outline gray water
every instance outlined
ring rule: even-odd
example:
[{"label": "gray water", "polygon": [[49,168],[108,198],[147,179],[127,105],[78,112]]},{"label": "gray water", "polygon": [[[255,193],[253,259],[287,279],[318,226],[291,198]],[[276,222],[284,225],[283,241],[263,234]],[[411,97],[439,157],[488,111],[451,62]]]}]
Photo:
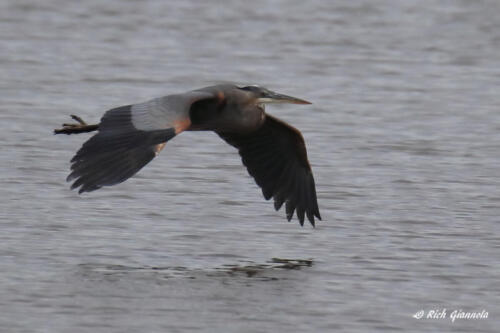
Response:
[{"label": "gray water", "polygon": [[[381,332],[495,332],[500,324],[500,1],[249,1],[236,3],[180,1],[1,1],[0,6],[0,323],[0,332]],[[284,211],[275,212],[242,166],[237,152],[212,133],[184,133],[167,144],[161,155],[135,177],[122,184],[80,196],[65,182],[71,157],[90,135],[54,136],[51,132],[74,113],[93,123],[109,108],[209,85],[222,81],[257,83],[276,91],[313,101],[312,106],[270,106],[266,111],[298,127],[303,133],[316,180],[322,220],[316,228],[286,222]],[[488,311],[488,319],[450,321],[452,310]],[[446,319],[414,319],[416,311],[447,310]],[[272,258],[305,260],[282,264]]]}]

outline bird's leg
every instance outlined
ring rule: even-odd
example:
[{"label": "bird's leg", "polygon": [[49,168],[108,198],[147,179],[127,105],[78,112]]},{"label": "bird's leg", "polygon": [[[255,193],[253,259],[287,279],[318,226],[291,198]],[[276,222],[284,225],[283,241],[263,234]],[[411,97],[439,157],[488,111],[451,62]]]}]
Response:
[{"label": "bird's leg", "polygon": [[77,123],[64,123],[62,128],[60,129],[56,129],[54,130],[54,134],[75,134],[87,132],[91,132],[97,130],[99,126],[98,124],[92,124],[90,125],[86,123],[83,119],[75,115],[71,115],[71,118],[77,121]]}]

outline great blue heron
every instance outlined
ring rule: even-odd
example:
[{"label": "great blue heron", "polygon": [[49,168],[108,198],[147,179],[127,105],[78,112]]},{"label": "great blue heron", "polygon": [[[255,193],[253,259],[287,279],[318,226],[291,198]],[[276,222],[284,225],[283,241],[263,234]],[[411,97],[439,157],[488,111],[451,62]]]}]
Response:
[{"label": "great blue heron", "polygon": [[317,200],[314,179],[308,159],[304,139],[297,129],[278,119],[265,113],[264,104],[277,103],[311,104],[304,100],[276,93],[265,88],[253,85],[241,87],[229,84],[206,87],[184,93],[165,96],[142,103],[117,107],[106,112],[98,125],[88,125],[77,116],[72,116],[79,124],[63,124],[63,128],[55,130],[56,134],[62,133],[71,134],[98,130],[97,134],[87,140],[72,159],[71,172],[66,181],[74,181],[70,188],[79,188],[79,193],[93,191],[105,186],[111,186],[122,182],[134,175],[163,149],[167,141],[184,131],[213,131],[228,143],[237,148],[249,173],[260,187],[266,200],[274,197],[274,206],[277,211],[285,203],[287,220],[291,220],[295,211],[302,226],[305,214],[314,227],[315,217],[321,220]]}]

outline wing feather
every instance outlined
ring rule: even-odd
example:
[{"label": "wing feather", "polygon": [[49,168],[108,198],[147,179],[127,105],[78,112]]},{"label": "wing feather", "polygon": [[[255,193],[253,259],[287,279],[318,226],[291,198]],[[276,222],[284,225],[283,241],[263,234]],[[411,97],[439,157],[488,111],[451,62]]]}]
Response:
[{"label": "wing feather", "polygon": [[123,106],[107,111],[102,118],[98,128],[98,133],[85,142],[72,159],[71,173],[66,180],[75,182],[71,185],[72,190],[79,187],[79,193],[93,191],[104,186],[109,186],[121,183],[135,174],[158,154],[166,142],[190,126],[189,108],[192,103],[202,98],[212,98],[212,95],[202,92],[190,92],[185,94],[167,96],[139,104]]},{"label": "wing feather", "polygon": [[238,149],[243,163],[247,168],[249,173],[260,187],[266,200],[274,197],[274,208],[278,211],[285,202],[286,219],[291,220],[295,211],[302,226],[306,215],[311,225],[315,225],[315,217],[321,220],[317,202],[314,180],[307,156],[304,140],[301,134],[297,129],[274,117],[267,115],[264,123],[258,130],[247,134],[218,132],[219,136],[231,145]]}]

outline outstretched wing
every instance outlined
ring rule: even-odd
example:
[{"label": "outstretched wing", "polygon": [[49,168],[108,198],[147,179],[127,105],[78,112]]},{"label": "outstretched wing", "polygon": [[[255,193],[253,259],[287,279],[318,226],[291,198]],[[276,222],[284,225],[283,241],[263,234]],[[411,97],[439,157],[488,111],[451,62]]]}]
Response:
[{"label": "outstretched wing", "polygon": [[152,100],[144,103],[119,107],[106,112],[100,122],[97,134],[90,138],[80,149],[72,159],[71,172],[67,179],[74,182],[70,188],[74,189],[80,187],[79,193],[93,191],[102,187],[118,184],[133,176],[159,153],[167,141],[188,128],[191,124],[189,116],[189,108],[193,102],[206,98],[210,98],[214,96],[205,92],[191,92],[186,94],[168,96]]},{"label": "outstretched wing", "polygon": [[306,149],[303,137],[297,129],[274,117],[267,115],[263,125],[257,130],[249,134],[227,133],[218,133],[218,135],[228,143],[238,149],[243,163],[247,168],[249,173],[260,187],[266,200],[273,197],[276,211],[285,203],[287,218],[290,222],[295,210],[302,226],[305,214],[313,227],[315,223],[314,216],[321,220],[318,206],[314,178],[307,157]]}]

